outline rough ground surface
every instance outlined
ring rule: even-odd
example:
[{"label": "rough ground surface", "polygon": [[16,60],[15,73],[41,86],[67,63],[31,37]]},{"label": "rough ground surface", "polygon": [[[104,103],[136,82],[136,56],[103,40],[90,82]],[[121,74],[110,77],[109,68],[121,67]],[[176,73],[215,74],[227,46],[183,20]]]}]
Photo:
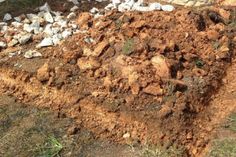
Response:
[{"label": "rough ground surface", "polygon": [[[128,13],[110,12],[100,19],[93,19],[86,13],[81,14],[77,21],[80,27],[86,31],[72,37],[58,47],[44,48],[39,50],[44,56],[40,58],[26,59],[22,54],[11,57],[8,54],[19,50],[26,51],[30,46],[13,48],[4,50],[0,53],[0,69],[1,91],[8,94],[12,94],[25,103],[32,104],[38,107],[47,107],[56,112],[59,117],[66,117],[74,118],[78,127],[87,129],[93,132],[95,137],[117,142],[134,144],[145,143],[160,144],[168,147],[176,144],[180,147],[184,146],[186,156],[199,156],[210,140],[208,135],[217,123],[205,117],[213,105],[206,105],[212,96],[221,85],[221,81],[234,53],[235,29],[234,12],[214,8],[197,11],[186,9],[180,9],[169,13],[157,11],[150,13],[126,12]],[[224,105],[218,105],[215,111],[222,110]],[[201,125],[206,126],[211,128],[204,130]],[[223,112],[221,116],[227,116]],[[219,117],[213,113],[213,117]]]}]

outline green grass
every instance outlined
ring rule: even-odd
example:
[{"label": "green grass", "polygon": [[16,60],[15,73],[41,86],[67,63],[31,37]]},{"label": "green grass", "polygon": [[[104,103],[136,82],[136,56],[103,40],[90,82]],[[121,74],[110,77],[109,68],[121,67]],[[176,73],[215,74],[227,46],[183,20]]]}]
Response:
[{"label": "green grass", "polygon": [[184,153],[183,149],[175,147],[176,146],[172,146],[167,149],[161,146],[146,146],[142,149],[141,154],[141,156],[144,157],[182,157],[183,155],[183,151]]},{"label": "green grass", "polygon": [[49,136],[45,143],[43,145],[37,146],[36,150],[35,148],[35,153],[39,154],[36,156],[43,157],[52,157],[59,156],[60,151],[64,148],[63,147],[61,143],[53,136]]},{"label": "green grass", "polygon": [[27,9],[33,9],[43,4],[45,0],[7,0],[4,2],[0,3],[0,16],[3,16],[5,13],[10,12],[10,13],[15,12],[22,12],[20,11],[24,12]]},{"label": "green grass", "polygon": [[228,119],[228,125],[230,130],[236,132],[236,113],[233,113],[233,115],[232,113]]},{"label": "green grass", "polygon": [[126,55],[130,55],[133,51],[134,47],[134,40],[131,38],[132,39],[128,39],[126,40],[122,49],[122,53]]},{"label": "green grass", "polygon": [[209,155],[211,157],[235,157],[236,155],[236,139],[230,138],[226,138],[228,139],[216,140],[214,141],[211,149]]}]

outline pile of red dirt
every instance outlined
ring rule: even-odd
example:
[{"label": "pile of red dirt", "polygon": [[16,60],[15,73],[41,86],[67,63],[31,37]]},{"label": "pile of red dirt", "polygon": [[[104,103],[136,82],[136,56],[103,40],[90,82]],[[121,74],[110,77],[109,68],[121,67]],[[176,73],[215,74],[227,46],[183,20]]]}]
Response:
[{"label": "pile of red dirt", "polygon": [[106,13],[104,17],[94,19],[87,13],[81,13],[77,21],[82,31],[57,47],[40,49],[39,51],[43,54],[42,58],[27,59],[20,55],[9,58],[8,54],[12,49],[2,51],[0,62],[0,77],[2,89],[9,93],[13,94],[25,102],[33,102],[39,106],[48,107],[58,112],[59,116],[67,116],[75,118],[79,125],[90,129],[99,137],[121,142],[130,141],[146,142],[166,144],[180,143],[188,147],[188,143],[198,143],[199,147],[203,147],[207,142],[203,139],[194,138],[192,122],[195,116],[204,109],[210,97],[220,85],[221,80],[233,54],[233,40],[232,35],[234,30],[227,29],[231,18],[230,11],[219,9],[196,11],[185,9],[179,9],[173,12],[163,12],[159,11],[143,13],[137,12],[130,12],[122,13],[114,11]]}]

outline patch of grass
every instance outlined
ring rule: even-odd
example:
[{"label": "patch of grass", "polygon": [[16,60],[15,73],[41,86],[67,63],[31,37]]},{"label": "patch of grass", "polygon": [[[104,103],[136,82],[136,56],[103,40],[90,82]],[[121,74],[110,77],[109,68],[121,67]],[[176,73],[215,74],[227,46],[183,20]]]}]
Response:
[{"label": "patch of grass", "polygon": [[200,59],[198,59],[195,61],[195,65],[199,68],[202,68],[204,66],[204,62]]},{"label": "patch of grass", "polygon": [[134,40],[131,38],[132,39],[128,39],[126,40],[122,49],[122,53],[126,55],[130,55],[133,51],[134,47]]},{"label": "patch of grass", "polygon": [[45,0],[7,0],[4,2],[0,3],[0,16],[3,16],[5,13],[10,12],[14,12],[22,10],[23,11],[28,8],[32,9],[32,8],[42,5]]},{"label": "patch of grass", "polygon": [[210,149],[209,157],[235,157],[236,155],[236,139],[228,138],[227,139],[219,140],[215,140],[213,143],[211,150]]},{"label": "patch of grass", "polygon": [[230,130],[234,131],[235,133],[236,131],[236,113],[233,113],[233,115],[232,113],[228,119],[229,121],[228,125]]},{"label": "patch of grass", "polygon": [[216,50],[218,50],[220,48],[220,44],[219,41],[216,41],[212,43],[213,48]]},{"label": "patch of grass", "polygon": [[52,157],[59,156],[60,151],[64,148],[63,147],[61,143],[53,136],[49,136],[45,143],[37,148],[36,147],[35,152],[37,152],[38,156],[41,157]]},{"label": "patch of grass", "polygon": [[177,146],[172,146],[168,148],[167,149],[161,146],[146,146],[146,148],[145,146],[141,152],[141,156],[144,157],[182,157],[184,152],[183,149],[179,148],[175,147]]}]

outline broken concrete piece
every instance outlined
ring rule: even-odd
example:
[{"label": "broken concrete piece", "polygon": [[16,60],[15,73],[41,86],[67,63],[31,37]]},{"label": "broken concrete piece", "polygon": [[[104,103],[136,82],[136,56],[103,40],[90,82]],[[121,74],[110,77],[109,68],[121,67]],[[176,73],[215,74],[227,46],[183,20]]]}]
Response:
[{"label": "broken concrete piece", "polygon": [[0,41],[0,48],[5,48],[6,47],[6,43],[2,41]]},{"label": "broken concrete piece", "polygon": [[50,5],[49,7],[48,3],[46,3],[42,6],[38,8],[40,9],[38,10],[46,12],[50,12],[51,10]]},{"label": "broken concrete piece", "polygon": [[72,31],[71,31],[67,29],[68,30],[63,31],[62,33],[62,37],[65,38],[66,38],[72,35]]},{"label": "broken concrete piece", "polygon": [[12,18],[11,14],[7,13],[4,15],[3,21],[5,21],[3,22],[10,21]]},{"label": "broken concrete piece", "polygon": [[44,16],[45,21],[50,22],[48,23],[53,23],[54,21],[54,20],[50,12],[46,12],[45,11]]},{"label": "broken concrete piece", "polygon": [[72,12],[74,12],[78,10],[79,8],[77,6],[73,6],[70,10]]},{"label": "broken concrete piece", "polygon": [[67,19],[71,19],[76,17],[76,14],[73,12],[71,12],[67,17]]},{"label": "broken concrete piece", "polygon": [[174,10],[174,6],[170,5],[162,5],[161,8],[163,11],[173,11]]},{"label": "broken concrete piece", "polygon": [[28,59],[35,58],[36,57],[40,57],[43,55],[41,53],[35,50],[29,50],[25,52],[24,57]]},{"label": "broken concrete piece", "polygon": [[20,36],[19,41],[20,44],[25,44],[31,39],[32,35],[30,34],[27,34]]},{"label": "broken concrete piece", "polygon": [[49,37],[48,38],[44,38],[41,42],[42,43],[40,43],[35,47],[39,48],[43,47],[52,46],[53,44],[53,39]]}]

